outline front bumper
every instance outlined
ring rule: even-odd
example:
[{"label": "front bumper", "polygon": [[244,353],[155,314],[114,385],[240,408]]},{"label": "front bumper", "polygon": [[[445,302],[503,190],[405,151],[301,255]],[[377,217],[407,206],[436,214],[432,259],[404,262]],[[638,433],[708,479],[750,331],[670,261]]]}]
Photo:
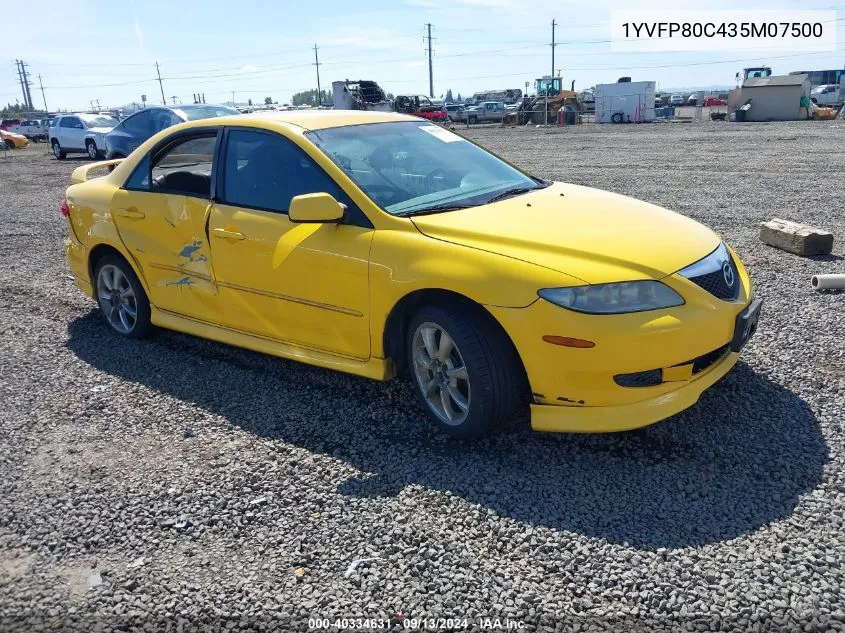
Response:
[{"label": "front bumper", "polygon": [[[648,312],[614,315],[588,315],[566,310],[541,299],[524,308],[488,307],[510,336],[523,362],[532,391],[532,426],[535,430],[565,432],[613,432],[641,427],[671,416],[693,405],[704,391],[726,374],[738,360],[738,354],[727,348],[734,338],[737,317],[751,302],[752,290],[750,280],[739,259],[735,257],[741,285],[737,301],[722,301],[684,277],[672,275],[661,280],[685,298],[685,305]],[[593,348],[575,348],[551,344],[543,340],[546,335],[582,339],[594,342]],[[640,374],[658,377],[656,382],[626,382],[622,377],[638,378]]]},{"label": "front bumper", "polygon": [[727,374],[738,361],[739,353],[729,352],[725,357],[693,380],[676,389],[642,401],[624,405],[597,407],[575,407],[531,404],[531,426],[535,431],[550,432],[593,433],[616,432],[636,429],[661,421],[690,407],[696,403],[702,393]]}]

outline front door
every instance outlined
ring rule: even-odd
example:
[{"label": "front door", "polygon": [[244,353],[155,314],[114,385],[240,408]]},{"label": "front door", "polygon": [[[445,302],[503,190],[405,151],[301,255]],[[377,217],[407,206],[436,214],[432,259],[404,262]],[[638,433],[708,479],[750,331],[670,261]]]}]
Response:
[{"label": "front door", "polygon": [[59,133],[58,138],[63,149],[71,150],[72,149],[85,149],[84,140],[86,131],[82,121],[78,116],[64,116],[59,123]]},{"label": "front door", "polygon": [[[226,324],[236,329],[350,357],[365,359],[370,355],[368,267],[373,228],[336,183],[303,151],[287,138],[266,131],[233,129],[227,132],[225,156],[221,162],[221,188],[208,220],[212,260]],[[326,191],[347,206],[347,218],[342,224],[295,224],[288,219],[287,210],[292,196]]]},{"label": "front door", "polygon": [[218,290],[214,282],[206,226],[211,207],[211,174],[218,130],[205,130],[184,135],[147,157],[140,163],[124,187],[114,195],[111,207],[120,237],[130,255],[138,264],[149,287],[151,303],[161,309],[210,322],[219,322]]}]

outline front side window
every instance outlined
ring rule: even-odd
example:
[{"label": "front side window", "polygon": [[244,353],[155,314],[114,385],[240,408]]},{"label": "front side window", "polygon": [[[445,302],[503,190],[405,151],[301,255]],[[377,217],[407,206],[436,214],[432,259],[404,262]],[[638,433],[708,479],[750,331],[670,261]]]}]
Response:
[{"label": "front side window", "polygon": [[210,198],[212,166],[216,142],[216,132],[181,139],[160,152],[155,156],[152,163],[150,187],[153,192],[171,193]]},{"label": "front side window", "polygon": [[408,215],[482,205],[509,195],[515,195],[548,185],[543,181],[532,178],[458,135],[428,122],[404,121],[347,126],[308,132],[307,137],[325,153],[381,208],[394,215]]},{"label": "front side window", "polygon": [[227,204],[282,213],[287,213],[292,197],[310,193],[328,193],[347,206],[351,204],[344,192],[311,158],[291,141],[278,135],[259,131],[231,130],[228,136],[223,172],[223,197]]}]

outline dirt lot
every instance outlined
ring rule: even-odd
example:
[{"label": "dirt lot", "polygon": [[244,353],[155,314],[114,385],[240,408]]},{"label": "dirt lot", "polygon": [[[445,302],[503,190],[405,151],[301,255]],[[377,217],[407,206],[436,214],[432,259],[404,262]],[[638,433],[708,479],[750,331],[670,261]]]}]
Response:
[{"label": "dirt lot", "polygon": [[[55,161],[40,144],[0,160],[0,631],[73,630],[164,630],[168,622],[207,622],[213,630],[306,630],[309,616],[391,618],[397,631],[401,617],[507,618],[529,630],[701,630],[812,631],[845,630],[845,492],[843,414],[845,407],[845,294],[815,294],[808,281],[814,272],[845,272],[845,124],[829,123],[582,126],[564,130],[478,128],[470,136],[540,176],[606,188],[672,208],[716,228],[741,254],[766,302],[759,332],[734,371],[684,414],[642,431],[615,436],[553,436],[530,433],[523,418],[504,434],[476,443],[455,443],[433,432],[414,403],[408,382],[375,383],[166,332],[144,341],[124,341],[107,329],[93,303],[74,289],[62,255],[65,225],[57,210],[72,169],[84,160]],[[757,240],[758,222],[776,216],[805,221],[832,229],[837,241],[834,257],[806,260],[765,247]]]}]

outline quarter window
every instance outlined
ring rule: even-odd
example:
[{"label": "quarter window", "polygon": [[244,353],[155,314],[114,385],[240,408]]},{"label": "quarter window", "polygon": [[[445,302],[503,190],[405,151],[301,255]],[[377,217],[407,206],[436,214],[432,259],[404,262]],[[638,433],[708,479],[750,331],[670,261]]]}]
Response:
[{"label": "quarter window", "polygon": [[216,138],[216,133],[184,138],[154,157],[151,174],[151,191],[164,192],[209,198],[211,194],[211,177]]},{"label": "quarter window", "polygon": [[291,199],[298,195],[322,192],[329,193],[349,208],[353,204],[336,183],[304,152],[291,141],[280,136],[268,133],[240,130],[231,130],[228,136],[224,169],[223,196],[228,204],[282,213],[287,213]]}]

